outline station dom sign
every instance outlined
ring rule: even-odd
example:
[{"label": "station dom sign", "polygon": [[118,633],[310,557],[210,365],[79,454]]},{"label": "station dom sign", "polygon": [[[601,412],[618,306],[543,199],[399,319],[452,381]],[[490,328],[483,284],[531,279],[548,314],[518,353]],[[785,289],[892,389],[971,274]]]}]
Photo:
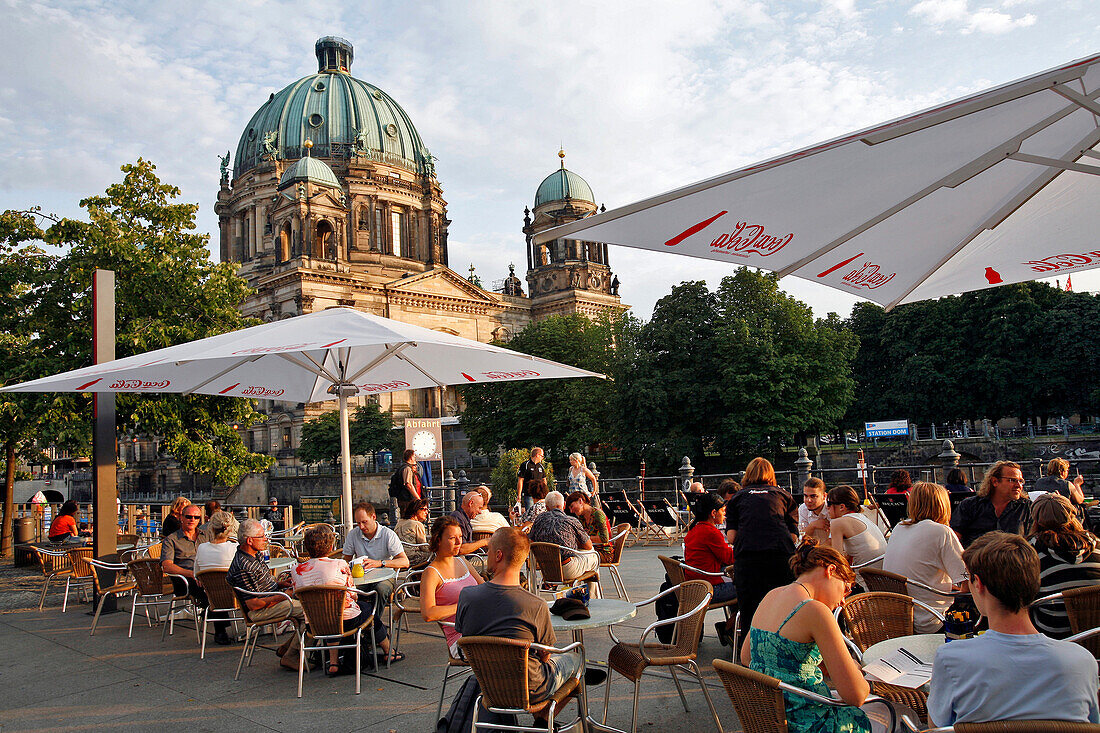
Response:
[{"label": "station dom sign", "polygon": [[902,420],[897,420],[870,422],[865,422],[865,433],[868,438],[891,437],[900,436],[904,437],[909,435],[909,426],[907,418]]}]

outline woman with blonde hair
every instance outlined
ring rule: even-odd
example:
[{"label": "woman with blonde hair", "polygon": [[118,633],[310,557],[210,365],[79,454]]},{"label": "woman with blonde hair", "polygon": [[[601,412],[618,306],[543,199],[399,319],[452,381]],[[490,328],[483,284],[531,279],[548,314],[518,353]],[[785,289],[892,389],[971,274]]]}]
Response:
[{"label": "woman with blonde hair", "polygon": [[595,495],[598,491],[597,479],[591,470],[587,468],[584,456],[575,451],[568,456],[570,467],[567,474],[568,486],[568,491],[563,493],[569,494],[579,491],[589,496]]},{"label": "woman with blonde hair", "polygon": [[850,592],[856,576],[846,559],[833,547],[820,547],[814,538],[806,538],[790,559],[788,570],[795,578],[794,582],[770,591],[759,604],[749,630],[748,641],[741,650],[741,662],[755,671],[775,677],[783,682],[826,697],[833,697],[824,681],[822,667],[828,670],[833,687],[850,707],[826,706],[796,695],[784,693],[788,731],[795,733],[849,733],[871,731],[869,718],[859,708],[866,700],[871,690],[859,666],[848,652],[833,612]]},{"label": "woman with blonde hair", "polygon": [[162,537],[167,537],[181,528],[182,525],[181,520],[183,511],[186,507],[191,505],[191,501],[185,497],[179,496],[172,502],[168,516],[164,520],[160,533]]},{"label": "woman with blonde hair", "polygon": [[797,534],[797,504],[791,494],[776,485],[774,468],[765,458],[756,457],[747,465],[743,480],[743,487],[727,502],[725,522],[727,541],[734,547],[734,575],[741,621],[742,636],[749,627],[756,607],[768,592],[793,580],[788,562],[794,551]]},{"label": "woman with blonde hair", "polygon": [[[1033,522],[1029,535],[1030,541],[1038,553],[1040,562],[1040,581],[1039,598],[1068,589],[1100,584],[1100,553],[1097,549],[1097,538],[1082,526],[1070,499],[1061,494],[1049,493],[1036,498],[1032,505]],[[1071,632],[1064,604],[1058,601],[1036,605],[1032,611],[1033,624],[1043,633],[1054,638],[1066,638]]]},{"label": "woman with blonde hair", "polygon": [[[946,611],[952,599],[936,592],[946,593],[966,582],[966,569],[962,559],[962,546],[957,535],[949,527],[951,512],[949,494],[943,486],[929,482],[919,482],[912,487],[908,499],[908,518],[900,522],[893,530],[887,544],[882,570],[899,574],[914,582],[908,585],[909,595],[942,612]],[[932,633],[939,629],[940,623],[934,615],[918,606],[914,610],[914,628],[919,633]],[[923,589],[917,582],[935,590]]]}]

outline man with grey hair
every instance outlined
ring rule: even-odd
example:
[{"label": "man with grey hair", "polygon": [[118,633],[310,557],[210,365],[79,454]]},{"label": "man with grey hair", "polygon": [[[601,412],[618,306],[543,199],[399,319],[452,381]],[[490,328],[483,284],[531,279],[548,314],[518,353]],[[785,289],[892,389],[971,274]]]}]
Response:
[{"label": "man with grey hair", "polygon": [[458,522],[462,529],[462,537],[463,543],[460,548],[459,554],[466,555],[486,547],[489,539],[474,540],[471,520],[480,513],[483,503],[482,495],[478,491],[474,490],[465,494],[462,499],[460,508],[453,511],[450,515]]},{"label": "man with grey hair", "polygon": [[492,494],[487,486],[481,485],[474,490],[483,498],[482,507],[478,514],[470,519],[473,532],[494,532],[498,529],[510,526],[508,519],[498,512],[489,511],[489,504]]},{"label": "man with grey hair", "polygon": [[[559,545],[577,552],[562,552],[562,563],[563,579],[568,580],[580,577],[599,568],[599,555],[594,549],[590,538],[578,519],[564,512],[565,500],[562,492],[552,491],[547,494],[545,501],[546,511],[536,517],[532,525],[530,536],[531,542],[545,542]],[[589,582],[589,591],[595,592],[594,583]]]},{"label": "man with grey hair", "polygon": [[[239,545],[228,571],[227,580],[231,586],[255,593],[275,594],[288,588],[292,585],[289,573],[285,573],[276,581],[266,563],[257,555],[269,545],[264,527],[258,520],[247,519],[242,522],[238,531]],[[300,603],[295,600],[288,600],[280,595],[255,596],[238,594],[240,602],[247,607],[251,622],[279,622],[290,618],[298,625],[304,622],[304,613]],[[291,639],[280,647],[277,653],[281,658],[281,665],[297,671],[299,662],[298,637],[295,632]]]}]

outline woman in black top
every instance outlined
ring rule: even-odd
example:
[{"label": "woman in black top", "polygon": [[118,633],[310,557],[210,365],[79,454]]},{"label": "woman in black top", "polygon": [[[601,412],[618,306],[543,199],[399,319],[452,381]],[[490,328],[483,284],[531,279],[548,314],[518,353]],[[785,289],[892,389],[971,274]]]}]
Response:
[{"label": "woman in black top", "polygon": [[727,538],[734,549],[734,576],[741,619],[739,625],[742,640],[750,626],[755,609],[766,594],[773,589],[791,583],[794,579],[787,560],[794,554],[797,534],[797,505],[791,494],[777,486],[773,464],[761,457],[756,457],[748,464],[743,480],[743,487],[727,502],[726,515]]}]

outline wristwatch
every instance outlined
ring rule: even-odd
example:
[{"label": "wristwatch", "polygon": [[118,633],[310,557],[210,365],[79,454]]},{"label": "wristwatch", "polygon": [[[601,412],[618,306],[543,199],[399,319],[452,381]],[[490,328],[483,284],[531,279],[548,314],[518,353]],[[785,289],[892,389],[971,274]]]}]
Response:
[{"label": "wristwatch", "polygon": [[380,566],[381,568],[385,568],[386,566],[386,560],[382,560]]}]

